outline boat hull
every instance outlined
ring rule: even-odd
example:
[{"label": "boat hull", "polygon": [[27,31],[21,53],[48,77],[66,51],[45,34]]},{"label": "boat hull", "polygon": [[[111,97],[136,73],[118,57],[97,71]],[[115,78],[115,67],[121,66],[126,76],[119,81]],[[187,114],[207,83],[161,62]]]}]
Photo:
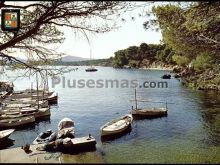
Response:
[{"label": "boat hull", "polygon": [[[132,115],[126,115],[118,119],[111,121],[113,122],[108,123],[101,127],[101,135],[102,137],[107,136],[111,136],[120,134],[125,132],[131,128],[131,124],[133,119]],[[119,127],[115,129],[105,129],[109,126],[112,125],[117,122],[121,120],[124,120],[124,125],[121,127]]]},{"label": "boat hull", "polygon": [[14,119],[24,117],[34,116],[36,120],[39,120],[45,118],[43,117],[47,117],[51,115],[50,109],[48,108],[40,108],[38,111],[37,109],[32,111],[31,110],[29,111],[27,110],[23,112],[19,112],[17,111],[9,113],[5,113],[5,116],[4,113],[1,117],[0,115],[0,119],[4,120],[5,119]]},{"label": "boat hull", "polygon": [[34,116],[30,116],[28,117],[24,117],[12,119],[8,119],[0,120],[0,127],[16,127],[28,124],[33,123],[35,122],[35,118]]},{"label": "boat hull", "polygon": [[142,117],[151,118],[156,117],[167,116],[167,110],[164,108],[153,108],[151,109],[136,109],[138,110],[134,109],[132,111],[132,115],[136,117]]},{"label": "boat hull", "polygon": [[48,97],[47,100],[49,105],[57,104],[58,102],[58,96],[56,95],[57,96]]},{"label": "boat hull", "polygon": [[8,138],[15,130],[16,129],[10,129],[6,130],[0,131],[0,141],[2,141]]}]

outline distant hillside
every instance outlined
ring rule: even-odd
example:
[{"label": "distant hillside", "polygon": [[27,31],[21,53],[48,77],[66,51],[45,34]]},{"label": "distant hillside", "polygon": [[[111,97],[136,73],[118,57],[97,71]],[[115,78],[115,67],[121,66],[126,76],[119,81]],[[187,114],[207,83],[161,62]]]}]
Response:
[{"label": "distant hillside", "polygon": [[108,58],[110,59],[96,59],[90,60],[74,61],[58,61],[53,64],[54,65],[59,65],[63,66],[61,65],[68,66],[81,66],[86,65],[86,66],[90,65],[99,66],[112,66],[112,58]]},{"label": "distant hillside", "polygon": [[63,62],[69,62],[82,61],[88,60],[88,58],[84,58],[75,56],[68,55],[61,58],[62,63]]}]

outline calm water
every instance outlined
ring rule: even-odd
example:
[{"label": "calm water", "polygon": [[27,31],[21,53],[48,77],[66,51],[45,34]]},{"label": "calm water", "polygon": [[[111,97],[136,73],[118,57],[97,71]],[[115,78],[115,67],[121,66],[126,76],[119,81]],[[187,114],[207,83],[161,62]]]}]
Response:
[{"label": "calm water", "polygon": [[[182,86],[179,81],[175,79],[165,80],[160,79],[160,76],[168,72],[164,71],[142,70],[123,70],[104,67],[99,67],[98,72],[90,73],[84,71],[85,67],[79,67],[78,71],[64,74],[66,80],[77,80],[82,79],[86,80],[90,79],[95,80],[101,79],[136,80],[140,82],[147,81],[168,81],[168,88],[138,89],[138,97],[156,102],[160,101],[174,103],[168,105],[168,116],[162,118],[154,119],[134,120],[131,132],[121,137],[111,141],[102,142],[100,138],[100,127],[107,122],[122,115],[128,113],[133,103],[128,100],[134,99],[134,88],[63,88],[61,83],[54,88],[51,85],[51,80],[49,80],[50,89],[58,92],[59,100],[58,106],[52,106],[50,119],[39,122],[32,126],[18,130],[9,137],[14,140],[9,148],[20,146],[26,143],[31,143],[39,133],[48,129],[57,130],[57,124],[63,117],[68,117],[74,120],[75,124],[77,137],[88,135],[90,132],[97,140],[97,151],[101,153],[106,162],[121,163],[193,163],[220,163],[220,95],[210,92],[208,93],[189,89]],[[30,88],[31,82],[35,79],[17,79],[15,82],[16,89],[23,89]],[[162,104],[150,102],[139,104],[140,107],[165,106]],[[11,77],[18,73],[7,73]]]}]

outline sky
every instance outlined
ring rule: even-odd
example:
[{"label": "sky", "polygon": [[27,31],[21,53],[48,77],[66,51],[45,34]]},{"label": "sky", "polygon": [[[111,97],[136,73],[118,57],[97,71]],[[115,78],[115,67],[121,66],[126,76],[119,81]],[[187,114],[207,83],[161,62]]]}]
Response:
[{"label": "sky", "polygon": [[[102,34],[98,34],[94,36],[91,36],[91,42],[92,58],[99,59],[104,58],[108,58],[112,56],[114,56],[114,52],[118,51],[116,50],[124,49],[130,46],[138,46],[142,43],[144,42],[150,44],[159,44],[162,37],[161,33],[149,30],[145,30],[143,27],[143,24],[146,19],[137,16],[134,22],[130,19],[127,19],[125,23],[124,22],[120,22],[121,26],[120,28],[110,32]],[[60,51],[61,51],[69,55],[78,56],[86,58],[90,58],[90,47],[88,43],[85,38],[75,38],[74,34],[72,33],[70,29],[65,29],[65,38],[66,38],[64,42],[60,47]]]},{"label": "sky", "polygon": [[[161,31],[157,32],[149,30],[145,30],[143,27],[143,23],[146,21],[146,17],[139,17],[137,13],[140,13],[140,9],[138,9],[126,14],[124,18],[126,18],[126,22],[122,22],[120,19],[117,23],[122,27],[118,29],[102,34],[90,35],[91,48],[89,45],[87,40],[83,37],[75,37],[74,33],[71,29],[66,27],[61,27],[64,34],[65,39],[63,43],[59,45],[57,51],[63,53],[67,55],[76,56],[86,58],[90,58],[90,49],[91,53],[93,59],[99,59],[108,58],[114,56],[114,52],[118,51],[118,50],[127,48],[130,46],[138,46],[142,43],[153,44],[159,44],[162,38]],[[27,2],[7,2],[15,5],[27,4]],[[135,21],[131,20],[131,16],[135,17]],[[138,3],[143,3],[142,1]]]},{"label": "sky", "polygon": [[[94,36],[90,36],[91,43],[92,57],[96,59],[108,58],[114,56],[114,52],[121,49],[125,49],[131,46],[138,46],[142,43],[153,44],[159,44],[162,39],[162,35],[160,31],[156,32],[151,30],[146,30],[143,28],[143,24],[147,19],[144,17],[139,17],[138,14],[141,11],[138,9],[129,13],[125,17],[127,22],[118,21],[118,25],[120,25],[120,28],[103,34],[97,34]],[[64,42],[60,47],[59,50],[63,52],[68,55],[79,56],[85,58],[90,58],[90,47],[86,39],[82,37],[80,38],[75,38],[73,32],[67,27],[64,32],[65,38],[66,38]],[[136,17],[134,21],[130,18],[132,16]]]}]

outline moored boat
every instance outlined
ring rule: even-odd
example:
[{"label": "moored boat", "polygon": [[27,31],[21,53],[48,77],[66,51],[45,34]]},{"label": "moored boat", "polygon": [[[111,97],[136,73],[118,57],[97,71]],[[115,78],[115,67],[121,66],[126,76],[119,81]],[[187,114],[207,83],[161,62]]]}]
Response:
[{"label": "moored boat", "polygon": [[155,108],[151,108],[137,109],[132,109],[132,115],[142,117],[150,117],[148,118],[155,117],[166,116],[167,114],[167,110],[168,112],[167,108],[162,108],[164,107],[160,108],[157,108],[153,107]]},{"label": "moored boat", "polygon": [[28,124],[35,122],[35,117],[33,116],[29,116],[27,117],[23,117],[10,119],[6,119],[0,120],[0,127],[15,127]]},{"label": "moored boat", "polygon": [[33,142],[33,144],[41,144],[50,142],[56,140],[56,133],[49,129],[50,130],[44,131],[46,132],[41,132]]},{"label": "moored boat", "polygon": [[64,118],[59,122],[58,127],[58,138],[66,138],[64,137],[74,138],[75,136],[75,132],[74,121],[69,118]]},{"label": "moored boat", "polygon": [[129,128],[130,128],[133,120],[133,118],[131,114],[126,114],[128,115],[125,115],[112,121],[107,123],[103,126],[100,128],[101,132],[101,136],[108,136],[117,134],[121,133],[125,131]]},{"label": "moored boat", "polygon": [[27,109],[23,109],[18,111],[11,112],[10,110],[9,112],[5,111],[3,112],[5,113],[1,114],[0,119],[14,119],[23,117],[34,116],[36,120],[38,120],[45,117],[50,116],[51,112],[50,114],[50,109],[48,108],[38,108],[40,109],[34,108],[25,108]]},{"label": "moored boat", "polygon": [[45,99],[43,100],[47,100],[49,105],[57,104],[58,100],[58,95],[56,94],[57,95],[53,94],[52,95]]},{"label": "moored boat", "polygon": [[36,119],[40,119],[44,117],[50,116],[51,115],[50,110],[50,108],[39,108],[38,110],[34,115]]}]

